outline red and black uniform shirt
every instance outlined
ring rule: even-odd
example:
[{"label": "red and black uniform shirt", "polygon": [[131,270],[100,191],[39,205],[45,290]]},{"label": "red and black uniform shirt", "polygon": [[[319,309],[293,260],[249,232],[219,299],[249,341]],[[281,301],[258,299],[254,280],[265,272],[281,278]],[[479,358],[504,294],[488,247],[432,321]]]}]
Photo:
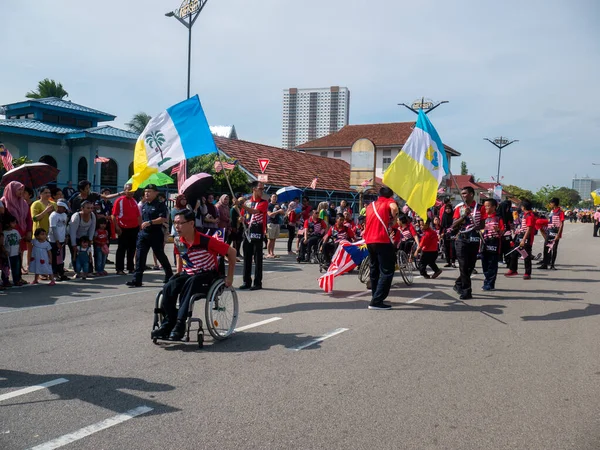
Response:
[{"label": "red and black uniform shirt", "polygon": [[[486,216],[483,231],[484,245],[483,249],[485,252],[496,253],[500,251],[500,241],[504,231],[505,227],[503,220],[495,212],[492,216]],[[497,226],[498,230],[495,230]]]},{"label": "red and black uniform shirt", "polygon": [[423,230],[423,235],[420,242],[420,246],[424,252],[437,252],[439,244],[439,239],[436,231],[431,228]]},{"label": "red and black uniform shirt", "polygon": [[345,240],[349,241],[354,239],[355,235],[353,229],[343,224],[340,228],[337,224],[330,228],[325,237],[326,241],[329,237],[333,237],[335,243],[339,243],[341,240]]},{"label": "red and black uniform shirt", "polygon": [[304,227],[307,237],[312,236],[322,236],[327,228],[327,225],[324,220],[318,218],[315,222],[312,217],[304,222]]},{"label": "red and black uniform shirt", "polygon": [[217,271],[218,267],[218,256],[226,256],[230,246],[222,242],[217,239],[196,231],[194,241],[190,243],[180,236],[175,237],[174,242],[174,253],[182,258],[183,270],[189,275],[193,275],[204,272]]},{"label": "red and black uniform shirt", "polygon": [[532,211],[528,211],[523,214],[519,230],[519,236],[521,240],[523,238],[528,228],[531,227],[531,230],[526,244],[533,245],[534,239],[534,232],[535,228],[536,220],[535,216]]},{"label": "red and black uniform shirt", "polygon": [[[458,239],[465,240],[475,243],[479,243],[480,239],[478,232],[482,219],[485,219],[485,212],[482,206],[473,201],[469,206],[471,213],[465,218],[458,231]],[[463,216],[467,206],[466,206],[464,202],[455,207],[453,217],[455,221]]]},{"label": "red and black uniform shirt", "polygon": [[249,200],[250,208],[259,210],[258,213],[251,214],[247,213],[245,215],[245,220],[248,231],[248,237],[252,240],[263,240],[266,231],[268,203],[266,200],[259,199],[257,200],[253,197]]},{"label": "red and black uniform shirt", "polygon": [[548,224],[547,233],[549,240],[552,240],[557,237],[561,238],[563,236],[558,236],[559,231],[561,226],[565,219],[565,215],[561,208],[556,208],[552,210],[550,215]]}]

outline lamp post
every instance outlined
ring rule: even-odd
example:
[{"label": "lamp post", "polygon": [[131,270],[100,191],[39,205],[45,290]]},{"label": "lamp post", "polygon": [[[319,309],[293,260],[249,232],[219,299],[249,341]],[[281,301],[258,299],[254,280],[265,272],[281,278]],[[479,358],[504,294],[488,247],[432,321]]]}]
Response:
[{"label": "lamp post", "polygon": [[500,173],[501,155],[502,149],[510,145],[515,142],[518,142],[518,140],[514,140],[510,141],[511,140],[501,136],[492,140],[488,138],[483,139],[491,143],[499,149],[499,156],[498,163],[497,176],[496,180],[497,184],[500,184]]},{"label": "lamp post", "polygon": [[187,98],[190,98],[190,88],[191,66],[191,56],[192,34],[192,27],[196,20],[208,1],[209,0],[184,0],[179,8],[173,11],[166,13],[165,16],[170,17],[174,17],[188,29],[188,62],[187,93]]},{"label": "lamp post", "polygon": [[441,101],[434,105],[434,102],[430,99],[429,99],[423,97],[419,100],[415,100],[410,106],[404,103],[397,104],[400,106],[403,106],[412,111],[413,113],[418,114],[418,110],[421,109],[427,114],[432,111],[438,107],[442,104],[449,103],[449,101]]}]

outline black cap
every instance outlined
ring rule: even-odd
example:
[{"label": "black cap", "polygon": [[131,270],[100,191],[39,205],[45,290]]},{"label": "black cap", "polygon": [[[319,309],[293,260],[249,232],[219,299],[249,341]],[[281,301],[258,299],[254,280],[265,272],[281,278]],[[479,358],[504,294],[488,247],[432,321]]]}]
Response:
[{"label": "black cap", "polygon": [[158,187],[154,184],[149,184],[143,189],[148,190],[153,190],[158,192],[159,191]]}]

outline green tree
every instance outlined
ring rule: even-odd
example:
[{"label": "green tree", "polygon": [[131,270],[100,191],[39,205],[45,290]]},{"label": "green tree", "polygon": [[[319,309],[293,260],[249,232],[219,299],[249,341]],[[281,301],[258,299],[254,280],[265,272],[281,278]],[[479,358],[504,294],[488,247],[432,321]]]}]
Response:
[{"label": "green tree", "polygon": [[561,187],[546,185],[539,190],[535,195],[540,207],[547,207],[551,199],[555,197],[559,199],[561,205],[565,207],[573,207],[582,201],[579,194],[576,190],[566,187]]},{"label": "green tree", "polygon": [[148,124],[152,117],[144,112],[140,112],[135,114],[129,122],[125,124],[132,133],[141,134]]},{"label": "green tree", "polygon": [[467,166],[467,163],[465,161],[461,161],[461,175],[467,175],[469,174]]},{"label": "green tree", "polygon": [[[33,161],[29,159],[26,155],[20,157],[12,159],[12,163],[15,168],[24,164],[28,164],[33,162]],[[2,170],[6,170],[1,160],[0,161],[0,167]]]},{"label": "green tree", "polygon": [[[229,193],[229,188],[223,171],[215,173],[214,165],[218,158],[216,153],[204,155],[188,159],[188,175],[199,173],[207,173],[212,174],[215,183],[214,184],[213,190],[217,192],[225,192]],[[234,193],[241,192],[248,192],[248,176],[237,166],[232,170],[228,170],[229,179]],[[223,162],[232,162],[232,160],[228,160],[222,156],[221,158]]]},{"label": "green tree", "polygon": [[57,97],[61,99],[69,95],[67,91],[65,91],[61,83],[47,78],[39,82],[38,81],[37,91],[31,91],[27,92],[26,97],[29,98],[36,99],[52,97]]},{"label": "green tree", "polygon": [[520,200],[527,199],[533,201],[535,200],[533,192],[529,190],[524,189],[514,185],[503,185],[503,189],[507,192],[513,197],[515,197]]}]

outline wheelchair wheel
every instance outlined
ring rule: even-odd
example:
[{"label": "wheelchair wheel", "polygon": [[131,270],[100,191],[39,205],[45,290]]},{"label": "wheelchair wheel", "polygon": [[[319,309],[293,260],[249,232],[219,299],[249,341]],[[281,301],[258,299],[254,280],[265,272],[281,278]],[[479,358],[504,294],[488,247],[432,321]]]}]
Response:
[{"label": "wheelchair wheel", "polygon": [[206,327],[213,338],[217,340],[223,340],[227,338],[234,332],[238,317],[238,299],[236,291],[233,287],[226,287],[223,279],[219,279],[212,284],[209,290],[206,298],[205,309]]},{"label": "wheelchair wheel", "polygon": [[370,277],[370,257],[366,256],[361,263],[359,269],[359,281],[364,284],[365,284],[369,281]]},{"label": "wheelchair wheel", "polygon": [[397,257],[398,261],[399,270],[402,278],[407,286],[412,285],[414,280],[412,263],[410,262],[408,257],[404,251],[400,250]]},{"label": "wheelchair wheel", "polygon": [[[152,331],[158,328],[162,322],[164,318],[164,312],[162,308],[162,289],[156,296],[153,322]],[[154,344],[157,344],[157,339],[152,339]]]}]

